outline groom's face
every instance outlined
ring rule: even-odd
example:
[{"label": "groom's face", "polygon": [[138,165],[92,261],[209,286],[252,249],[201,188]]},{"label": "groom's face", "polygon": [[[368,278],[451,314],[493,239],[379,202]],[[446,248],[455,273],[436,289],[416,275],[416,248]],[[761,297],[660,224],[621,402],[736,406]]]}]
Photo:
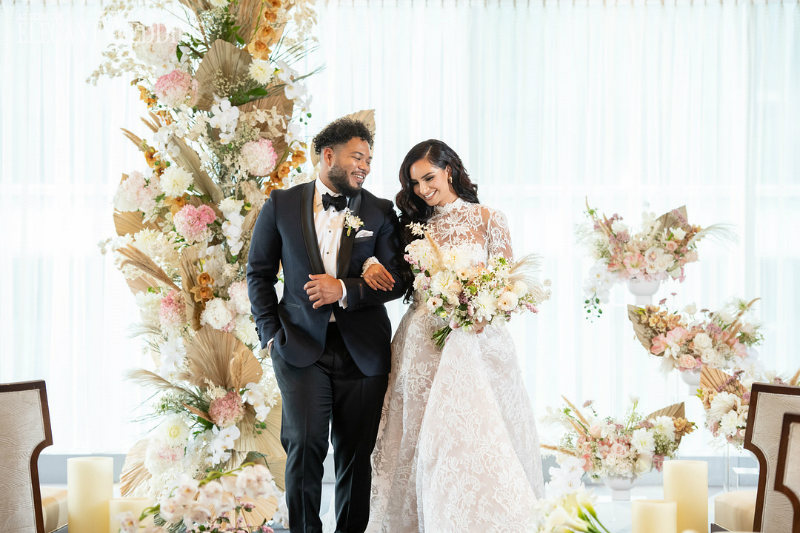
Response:
[{"label": "groom's face", "polygon": [[362,139],[355,137],[347,142],[332,149],[325,148],[332,151],[326,155],[329,162],[328,179],[336,190],[348,197],[356,195],[361,189],[366,178],[370,171],[371,157],[371,151],[368,143]]}]

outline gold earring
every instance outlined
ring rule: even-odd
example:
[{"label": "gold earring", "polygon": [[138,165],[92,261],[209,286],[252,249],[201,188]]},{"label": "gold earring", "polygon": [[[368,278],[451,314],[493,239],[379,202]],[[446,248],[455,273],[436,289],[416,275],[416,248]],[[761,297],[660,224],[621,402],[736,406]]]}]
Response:
[{"label": "gold earring", "polygon": [[452,176],[449,176],[448,178],[448,182],[451,183],[452,183]]}]

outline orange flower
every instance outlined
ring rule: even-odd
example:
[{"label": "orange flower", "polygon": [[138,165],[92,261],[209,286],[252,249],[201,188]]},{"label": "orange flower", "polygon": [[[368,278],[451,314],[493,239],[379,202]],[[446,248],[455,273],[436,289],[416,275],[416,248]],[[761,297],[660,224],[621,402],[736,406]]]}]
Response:
[{"label": "orange flower", "polygon": [[203,286],[209,286],[214,283],[214,279],[210,276],[210,274],[206,272],[202,272],[198,277],[198,283]]},{"label": "orange flower", "polygon": [[287,177],[292,169],[292,165],[288,161],[284,161],[277,169],[277,175],[281,180]]},{"label": "orange flower", "polygon": [[193,295],[195,302],[202,302],[210,300],[214,297],[212,288],[208,286],[203,285],[199,285],[194,287],[190,291]]},{"label": "orange flower", "polygon": [[137,86],[140,91],[140,99],[145,102],[148,108],[152,108],[156,105],[157,101],[156,97],[151,93],[142,85]]},{"label": "orange flower", "polygon": [[276,13],[272,11],[266,10],[263,14],[263,18],[266,22],[268,24],[275,23],[277,20],[277,15]]},{"label": "orange flower", "polygon": [[293,152],[291,158],[293,167],[299,166],[306,162],[305,154],[302,150],[298,150]]},{"label": "orange flower", "polygon": [[187,204],[189,196],[186,194],[180,197],[165,197],[165,204],[169,207],[172,214],[175,215],[183,207]]}]

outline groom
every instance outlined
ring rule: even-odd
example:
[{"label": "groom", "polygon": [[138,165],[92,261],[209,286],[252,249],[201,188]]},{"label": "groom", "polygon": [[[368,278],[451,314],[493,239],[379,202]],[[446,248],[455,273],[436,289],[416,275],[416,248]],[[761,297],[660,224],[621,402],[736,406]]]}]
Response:
[{"label": "groom", "polygon": [[[314,139],[313,149],[320,157],[320,179],[285,190],[273,190],[255,225],[249,253],[247,273],[248,290],[259,338],[270,354],[283,401],[281,441],[287,453],[286,472],[286,491],[291,533],[317,533],[322,531],[319,515],[323,462],[328,450],[329,424],[331,428],[336,476],[335,492],[337,533],[364,532],[368,521],[371,479],[370,455],[374,448],[390,364],[391,325],[383,304],[404,294],[400,275],[403,265],[397,218],[390,201],[376,197],[361,187],[370,170],[373,136],[363,122],[345,118],[329,124]],[[391,290],[377,291],[368,287],[360,277],[364,261],[374,256],[388,269],[395,281]],[[279,302],[274,285],[281,266],[285,285]]]}]

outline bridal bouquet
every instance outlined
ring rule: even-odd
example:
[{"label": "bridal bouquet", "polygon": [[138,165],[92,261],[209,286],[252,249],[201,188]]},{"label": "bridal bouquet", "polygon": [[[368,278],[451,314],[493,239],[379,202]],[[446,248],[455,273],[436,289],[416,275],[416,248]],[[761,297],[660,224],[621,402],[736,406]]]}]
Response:
[{"label": "bridal bouquet", "polygon": [[[122,130],[142,156],[141,165],[123,174],[114,201],[114,221],[118,236],[103,243],[104,251],[113,255],[140,307],[141,321],[137,329],[153,358],[153,369],[135,371],[134,378],[156,390],[155,429],[129,452],[121,479],[123,493],[160,497],[184,473],[201,480],[209,469],[232,469],[247,461],[259,461],[272,470],[271,482],[282,490],[285,455],[279,441],[281,409],[276,381],[267,357],[259,359],[260,344],[250,312],[245,275],[249,245],[255,221],[271,190],[308,178],[303,169],[307,151],[301,133],[309,114],[304,77],[292,67],[312,49],[309,37],[316,17],[308,0],[196,0],[156,1],[147,8],[178,27],[126,20],[89,81],[96,82],[101,76],[127,76],[149,111],[144,119],[146,137]],[[143,14],[134,0],[118,0],[108,4],[101,22]]]},{"label": "bridal bouquet", "polygon": [[777,376],[768,376],[758,369],[738,369],[731,373],[727,373],[704,365],[701,374],[700,386],[697,395],[701,400],[706,414],[706,420],[705,424],[714,437],[723,439],[739,448],[743,447],[749,411],[750,392],[753,382],[762,382],[795,386],[800,386],[800,369],[790,380],[785,380]]},{"label": "bridal bouquet", "polygon": [[496,320],[509,320],[512,314],[524,311],[538,312],[538,305],[549,298],[548,281],[540,285],[535,274],[538,269],[538,261],[531,255],[518,262],[512,262],[502,256],[492,256],[486,264],[471,264],[469,255],[458,247],[439,247],[431,238],[422,224],[415,223],[410,225],[413,234],[422,237],[406,245],[405,260],[410,264],[414,277],[414,288],[423,294],[427,308],[432,314],[445,320],[447,324],[434,332],[433,339],[438,347],[442,348],[449,334],[456,329],[469,331],[479,324],[489,324]]},{"label": "bridal bouquet", "polygon": [[660,358],[666,370],[697,371],[702,367],[729,368],[739,365],[747,356],[748,348],[759,344],[764,340],[759,326],[748,313],[758,298],[749,302],[737,299],[716,312],[704,308],[698,312],[694,306],[687,307],[683,313],[671,312],[660,305],[643,307],[628,306],[628,315],[638,339],[648,352]]},{"label": "bridal bouquet", "polygon": [[612,417],[600,418],[588,402],[584,405],[591,413],[584,413],[565,398],[566,405],[553,419],[567,430],[559,446],[542,445],[547,449],[578,458],[582,461],[582,467],[592,478],[609,477],[634,477],[647,472],[654,468],[660,471],[665,458],[674,457],[682,437],[694,430],[695,424],[685,419],[683,403],[675,404],[643,417],[637,411],[638,401],[634,400],[631,408],[624,419],[619,420]]},{"label": "bridal bouquet", "polygon": [[596,262],[590,270],[584,286],[587,297],[584,303],[588,313],[595,312],[601,315],[600,302],[607,302],[609,289],[616,282],[634,279],[646,281],[672,279],[683,281],[685,276],[684,266],[698,260],[697,242],[708,234],[723,234],[728,231],[724,226],[716,225],[703,229],[699,226],[689,224],[685,206],[675,209],[656,218],[652,213],[643,213],[642,228],[635,234],[617,213],[608,218],[587,205],[586,215],[591,219],[591,226],[578,229],[579,238],[589,247]]},{"label": "bridal bouquet", "polygon": [[537,518],[531,530],[538,533],[561,533],[568,532],[611,533],[602,523],[594,507],[594,495],[585,488],[581,480],[583,472],[580,460],[571,457],[559,462],[559,467],[549,467],[550,480],[546,487],[547,497],[536,501],[535,514]]},{"label": "bridal bouquet", "polygon": [[[267,526],[265,520],[251,516],[256,507],[253,502],[261,500],[275,500],[276,494],[271,490],[272,480],[269,470],[263,466],[249,464],[230,471],[211,471],[201,481],[187,477],[180,479],[175,487],[154,506],[147,509],[138,517],[129,512],[119,514],[122,533],[166,533],[172,531],[205,531],[211,533],[233,532],[240,533],[273,533],[273,529]],[[142,522],[151,515],[156,525],[143,529]]]}]

